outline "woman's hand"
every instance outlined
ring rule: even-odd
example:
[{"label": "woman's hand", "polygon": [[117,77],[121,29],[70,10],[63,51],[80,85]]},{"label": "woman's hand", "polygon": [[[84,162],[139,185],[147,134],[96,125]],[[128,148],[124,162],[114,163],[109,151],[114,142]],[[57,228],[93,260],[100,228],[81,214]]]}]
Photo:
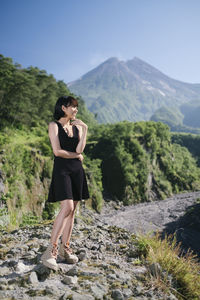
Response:
[{"label": "woman's hand", "polygon": [[82,154],[79,154],[79,155],[78,159],[82,162],[84,158]]},{"label": "woman's hand", "polygon": [[79,119],[71,119],[72,125],[79,125],[86,129],[89,127],[81,120]]}]

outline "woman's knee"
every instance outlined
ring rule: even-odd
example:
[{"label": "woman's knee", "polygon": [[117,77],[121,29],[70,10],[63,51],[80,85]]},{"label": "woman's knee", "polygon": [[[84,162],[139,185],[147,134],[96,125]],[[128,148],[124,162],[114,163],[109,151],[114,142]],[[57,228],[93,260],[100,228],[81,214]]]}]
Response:
[{"label": "woman's knee", "polygon": [[69,215],[73,214],[74,209],[73,200],[63,200],[61,204],[61,210],[65,217],[69,216]]},{"label": "woman's knee", "polygon": [[76,214],[75,213],[78,202],[79,201],[73,201],[73,210],[72,215]]},{"label": "woman's knee", "polygon": [[76,207],[78,203],[77,201],[73,201],[73,207],[70,213],[70,216],[73,217],[74,217],[76,209]]}]

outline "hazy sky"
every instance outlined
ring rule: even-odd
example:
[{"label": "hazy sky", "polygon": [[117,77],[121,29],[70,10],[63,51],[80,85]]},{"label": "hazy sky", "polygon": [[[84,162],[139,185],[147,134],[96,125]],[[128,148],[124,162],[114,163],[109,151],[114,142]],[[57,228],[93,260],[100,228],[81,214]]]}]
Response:
[{"label": "hazy sky", "polygon": [[78,78],[108,58],[117,57],[122,60],[128,60],[136,56],[152,65],[172,78],[191,83],[200,83],[200,0],[0,0],[0,53],[5,56],[12,57],[14,61],[20,63],[23,67],[36,66],[54,75],[56,79],[63,80],[67,83]]}]

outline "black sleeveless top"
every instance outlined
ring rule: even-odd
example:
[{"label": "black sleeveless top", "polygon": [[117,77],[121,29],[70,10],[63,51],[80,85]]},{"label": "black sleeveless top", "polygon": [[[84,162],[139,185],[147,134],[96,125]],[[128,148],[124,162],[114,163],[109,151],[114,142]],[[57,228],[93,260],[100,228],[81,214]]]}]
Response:
[{"label": "black sleeveless top", "polygon": [[79,142],[79,138],[78,133],[79,132],[78,128],[74,125],[72,125],[73,136],[72,137],[68,136],[67,132],[64,129],[61,124],[57,121],[54,121],[57,123],[58,127],[58,135],[60,143],[61,149],[72,152],[76,152],[76,148]]}]

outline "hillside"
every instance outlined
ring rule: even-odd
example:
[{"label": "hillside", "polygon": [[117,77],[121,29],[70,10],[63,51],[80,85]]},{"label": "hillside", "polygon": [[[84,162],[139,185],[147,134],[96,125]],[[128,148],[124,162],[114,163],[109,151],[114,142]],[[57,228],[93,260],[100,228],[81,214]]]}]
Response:
[{"label": "hillside", "polygon": [[[57,81],[52,74],[48,75],[46,71],[32,66],[25,68],[18,64],[14,64],[12,58],[6,57],[0,54],[0,128],[9,127],[20,128],[25,127],[30,129],[32,127],[41,126],[46,128],[48,122],[52,121],[54,107],[58,97],[71,94],[66,84],[62,81]],[[88,111],[83,100],[79,97],[79,109],[78,116],[90,126],[94,126],[97,123],[92,113]]]},{"label": "hillside", "polygon": [[112,124],[101,124],[90,136],[85,151],[86,155],[92,159],[99,159],[102,161],[101,165],[104,194],[111,199],[119,199],[125,204],[129,205],[147,201],[152,201],[165,198],[186,190],[198,190],[200,187],[200,170],[197,166],[197,162],[186,148],[179,145],[175,142],[171,143],[171,134],[168,127],[162,123],[150,121],[146,122],[131,122],[125,121]]},{"label": "hillside", "polygon": [[97,120],[102,123],[111,123],[126,120],[132,121],[149,120],[153,113],[163,105],[176,107],[193,100],[200,100],[200,84],[191,84],[172,79],[161,72],[152,66],[136,57],[131,60],[126,61],[121,61],[116,58],[111,58],[107,60],[94,69],[84,75],[79,79],[68,84],[69,89],[78,95],[82,96],[89,110],[97,115]]},{"label": "hillside", "polygon": [[160,121],[170,126],[170,127],[172,131],[187,132],[200,134],[200,117],[199,119],[200,111],[200,101],[190,101],[190,102],[182,104],[182,105],[175,107],[176,106],[171,107],[163,106],[154,112],[155,113],[151,116],[151,120],[158,122]]}]

